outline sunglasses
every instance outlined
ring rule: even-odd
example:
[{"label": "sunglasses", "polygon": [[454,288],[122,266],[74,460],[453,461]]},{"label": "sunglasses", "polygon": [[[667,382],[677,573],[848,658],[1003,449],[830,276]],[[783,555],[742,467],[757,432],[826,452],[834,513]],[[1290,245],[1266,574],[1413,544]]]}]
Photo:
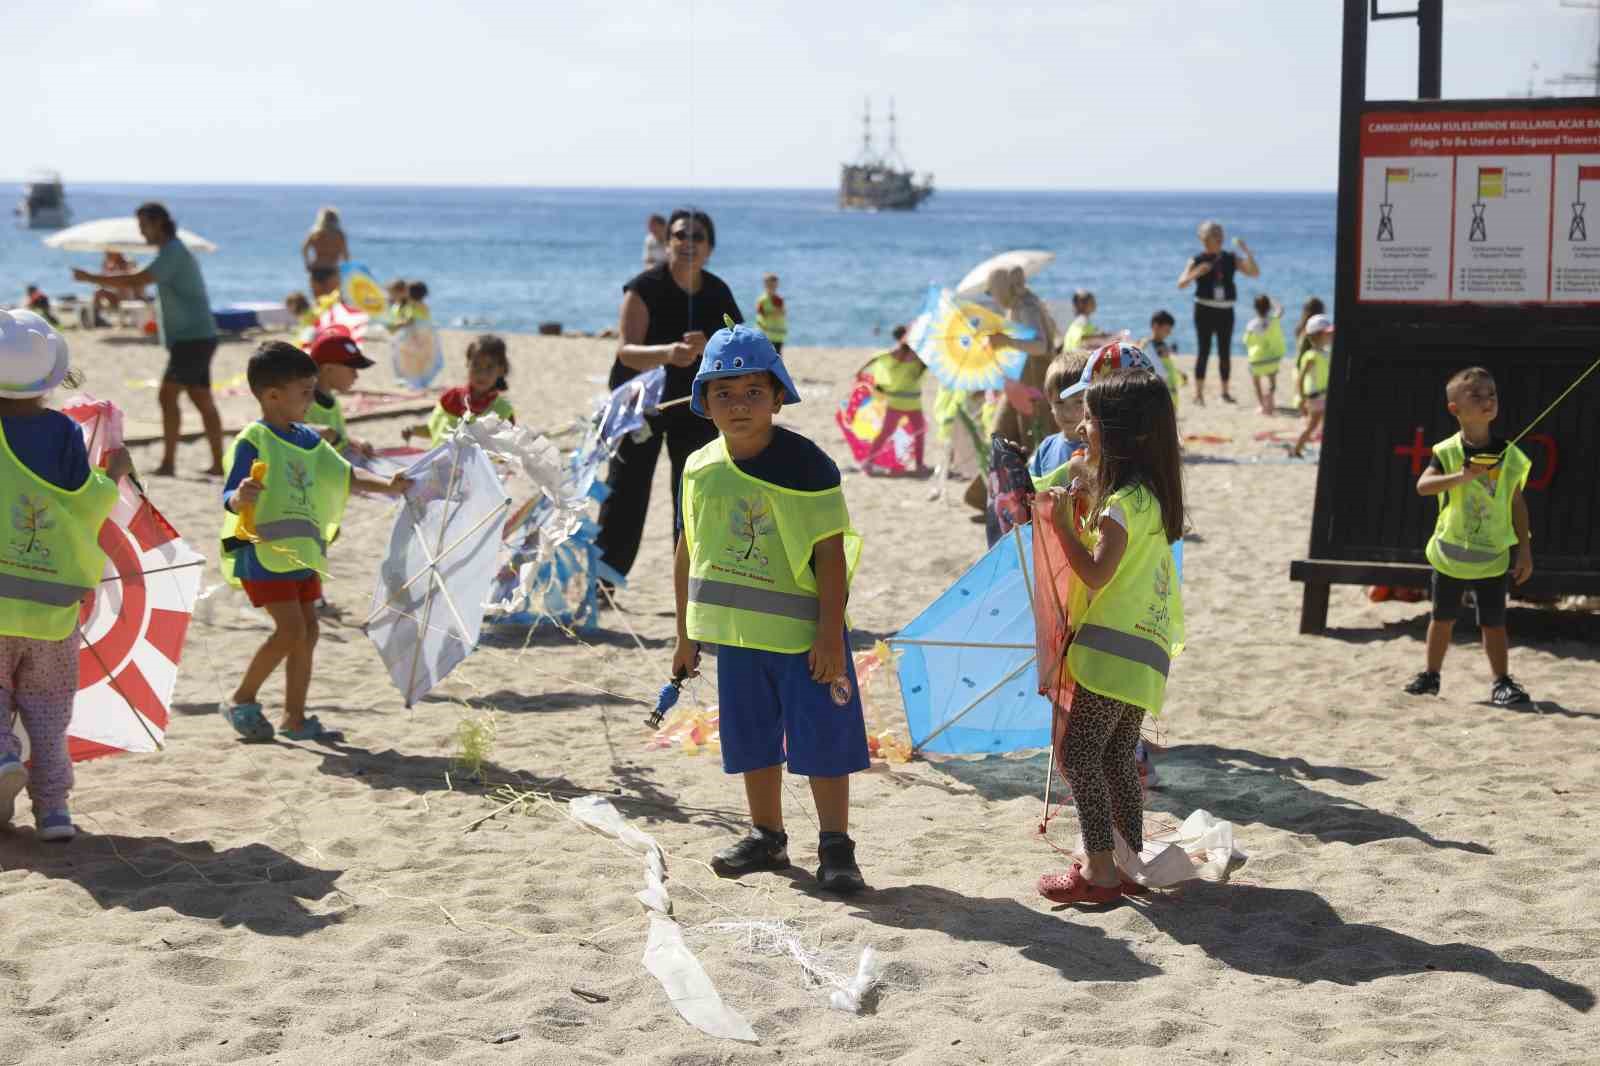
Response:
[{"label": "sunglasses", "polygon": [[697,231],[691,232],[687,230],[674,230],[669,235],[670,239],[678,241],[691,241],[695,243],[708,243],[708,235],[703,231]]}]

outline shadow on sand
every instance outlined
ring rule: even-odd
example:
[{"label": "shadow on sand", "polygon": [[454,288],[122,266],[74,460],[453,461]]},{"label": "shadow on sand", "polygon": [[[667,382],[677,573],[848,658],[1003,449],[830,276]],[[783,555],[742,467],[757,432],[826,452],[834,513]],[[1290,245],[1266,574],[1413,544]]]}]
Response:
[{"label": "shadow on sand", "polygon": [[[1329,781],[1353,787],[1381,779],[1359,768],[1313,764],[1299,758],[1279,758],[1248,750],[1203,744],[1168,747],[1155,759],[1160,785],[1148,794],[1147,809],[1184,818],[1199,807],[1237,825],[1260,824],[1313,836],[1322,841],[1360,845],[1386,839],[1410,838],[1434,847],[1492,855],[1490,848],[1476,842],[1439,839],[1406,819],[1371,808],[1346,798],[1309,787],[1306,782]],[[977,761],[949,760],[936,763],[940,771],[976,789],[985,799],[998,800],[1041,795],[1047,756],[1042,753],[1026,759],[994,757]]]},{"label": "shadow on sand", "polygon": [[46,878],[69,881],[84,889],[101,908],[134,911],[170,910],[184,916],[214,921],[226,928],[242,926],[259,935],[299,937],[342,921],[342,914],[313,914],[304,904],[336,893],[335,882],[344,871],[319,869],[304,864],[264,844],[254,843],[218,852],[206,841],[180,842],[157,836],[134,837],[83,832],[69,845],[40,842],[28,830],[0,830],[0,869],[26,869]]}]

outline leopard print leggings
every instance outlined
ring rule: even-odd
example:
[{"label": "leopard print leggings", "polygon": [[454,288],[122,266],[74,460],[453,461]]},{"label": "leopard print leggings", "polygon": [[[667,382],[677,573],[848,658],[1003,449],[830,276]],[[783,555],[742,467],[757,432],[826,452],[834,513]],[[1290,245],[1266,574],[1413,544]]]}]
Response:
[{"label": "leopard print leggings", "polygon": [[1079,686],[1072,695],[1065,736],[1058,751],[1059,763],[1072,791],[1086,851],[1110,851],[1113,847],[1112,824],[1136,854],[1142,847],[1142,792],[1135,757],[1144,712],[1142,708],[1098,694]]}]

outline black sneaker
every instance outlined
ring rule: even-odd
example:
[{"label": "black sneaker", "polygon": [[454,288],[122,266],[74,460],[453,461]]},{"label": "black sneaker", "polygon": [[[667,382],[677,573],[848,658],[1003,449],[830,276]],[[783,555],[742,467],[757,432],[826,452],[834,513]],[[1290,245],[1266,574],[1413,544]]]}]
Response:
[{"label": "black sneaker", "polygon": [[1492,703],[1497,706],[1511,706],[1530,702],[1529,694],[1508,674],[1496,679],[1492,688],[1491,699]]},{"label": "black sneaker", "polygon": [[755,871],[786,869],[790,864],[786,849],[788,835],[781,831],[773,831],[757,826],[739,842],[714,854],[711,865],[720,876],[735,877]]},{"label": "black sneaker", "polygon": [[865,889],[865,882],[854,858],[855,843],[844,833],[823,833],[819,839],[818,851],[819,865],[816,874],[817,881],[822,890],[845,894],[853,893]]},{"label": "black sneaker", "polygon": [[1423,671],[1416,675],[1404,688],[1405,692],[1412,695],[1438,695],[1440,691],[1440,673],[1432,671]]}]

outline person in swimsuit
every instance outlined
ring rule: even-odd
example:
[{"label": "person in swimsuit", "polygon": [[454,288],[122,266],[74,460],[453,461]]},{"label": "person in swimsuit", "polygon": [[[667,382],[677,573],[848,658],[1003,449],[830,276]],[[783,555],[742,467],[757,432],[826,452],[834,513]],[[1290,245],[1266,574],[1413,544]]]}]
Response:
[{"label": "person in swimsuit", "polygon": [[308,272],[313,300],[338,290],[340,281],[339,274],[340,264],[351,259],[348,246],[336,209],[325,207],[320,210],[302,246],[302,256]]}]

